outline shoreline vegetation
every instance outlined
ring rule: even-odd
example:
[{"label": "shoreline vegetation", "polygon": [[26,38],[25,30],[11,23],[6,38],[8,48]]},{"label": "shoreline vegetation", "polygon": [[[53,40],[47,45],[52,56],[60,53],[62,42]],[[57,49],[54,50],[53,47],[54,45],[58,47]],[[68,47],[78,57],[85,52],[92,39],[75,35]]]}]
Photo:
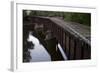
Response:
[{"label": "shoreline vegetation", "polygon": [[56,17],[61,18],[66,21],[75,22],[88,26],[91,26],[91,14],[89,13],[81,13],[77,12],[79,13],[75,12],[63,12],[49,11],[34,11],[28,10],[30,11],[26,10],[23,10],[23,16],[28,16],[26,15],[31,16],[37,16],[50,17]]}]

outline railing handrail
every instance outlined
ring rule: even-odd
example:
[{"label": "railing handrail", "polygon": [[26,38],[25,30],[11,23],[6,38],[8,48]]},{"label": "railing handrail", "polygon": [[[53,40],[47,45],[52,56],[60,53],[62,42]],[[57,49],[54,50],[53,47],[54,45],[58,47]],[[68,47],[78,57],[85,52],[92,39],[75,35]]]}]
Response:
[{"label": "railing handrail", "polygon": [[[84,40],[88,45],[92,45],[91,44],[90,40],[86,39],[86,37],[85,37],[70,27],[66,26],[70,29],[65,29],[65,28],[65,27],[58,25],[63,28],[64,28],[64,31],[65,30],[73,35],[78,38],[80,38],[80,40]],[[55,21],[50,18],[47,18],[49,19],[54,22]],[[56,24],[57,24],[57,23],[56,22]]]}]

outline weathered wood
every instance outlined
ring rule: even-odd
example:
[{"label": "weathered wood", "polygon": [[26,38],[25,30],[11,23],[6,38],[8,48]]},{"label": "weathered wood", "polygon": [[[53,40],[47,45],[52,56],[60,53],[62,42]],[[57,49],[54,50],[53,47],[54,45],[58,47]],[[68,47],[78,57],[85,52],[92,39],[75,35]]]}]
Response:
[{"label": "weathered wood", "polygon": [[81,43],[82,42],[78,39],[75,40],[75,45],[74,50],[75,48],[75,53],[74,55],[75,59],[78,59],[76,60],[81,59],[81,54],[82,56],[81,52],[82,50]]},{"label": "weathered wood", "polygon": [[89,35],[90,37],[90,31],[89,31],[90,29],[82,25],[81,25],[74,23],[66,22],[60,19],[58,19],[53,17],[49,18],[51,17],[30,17],[31,26],[32,25],[36,24],[43,25],[43,29],[46,31],[48,30],[52,31],[53,36],[55,36],[58,41],[58,43],[60,43],[63,49],[68,57],[69,60],[80,59],[90,59],[91,57],[91,49],[90,45],[91,46],[90,42],[92,42],[88,39],[87,38]]},{"label": "weathered wood", "polygon": [[84,42],[83,53],[83,59],[91,59],[91,50],[89,45],[85,43]]},{"label": "weathered wood", "polygon": [[74,60],[74,53],[75,49],[73,48],[75,47],[74,43],[75,45],[74,40],[73,38],[70,38],[70,44],[69,42],[70,46],[70,60]]}]

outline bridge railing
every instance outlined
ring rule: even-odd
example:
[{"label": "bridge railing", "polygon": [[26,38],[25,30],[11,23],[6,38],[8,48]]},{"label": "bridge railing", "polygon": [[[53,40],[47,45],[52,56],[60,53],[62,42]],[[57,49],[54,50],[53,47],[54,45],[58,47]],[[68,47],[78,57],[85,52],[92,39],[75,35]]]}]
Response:
[{"label": "bridge railing", "polygon": [[62,26],[58,26],[60,25],[56,23],[55,22],[48,18],[42,17],[32,17],[31,19],[31,23],[36,23],[40,25],[42,25],[40,24],[44,25],[44,29],[47,30],[48,30],[48,29],[52,31],[52,33],[56,38],[61,45],[69,60],[76,60],[87,59],[91,59],[91,44],[89,40],[79,34],[75,33],[74,31],[70,31],[70,30],[64,28],[62,24]]}]

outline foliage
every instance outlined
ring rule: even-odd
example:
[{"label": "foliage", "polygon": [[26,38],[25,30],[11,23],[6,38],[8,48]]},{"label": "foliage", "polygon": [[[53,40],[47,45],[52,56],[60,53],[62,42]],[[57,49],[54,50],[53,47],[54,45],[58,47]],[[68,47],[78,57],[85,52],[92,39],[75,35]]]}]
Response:
[{"label": "foliage", "polygon": [[[58,17],[62,18],[66,21],[78,22],[79,23],[90,26],[91,24],[91,14],[89,13],[83,13],[69,12],[62,12],[48,11],[33,11],[33,9],[30,13],[30,16],[37,16],[50,17]],[[23,16],[27,16],[27,12],[26,11],[28,10],[24,10],[23,12]]]}]

